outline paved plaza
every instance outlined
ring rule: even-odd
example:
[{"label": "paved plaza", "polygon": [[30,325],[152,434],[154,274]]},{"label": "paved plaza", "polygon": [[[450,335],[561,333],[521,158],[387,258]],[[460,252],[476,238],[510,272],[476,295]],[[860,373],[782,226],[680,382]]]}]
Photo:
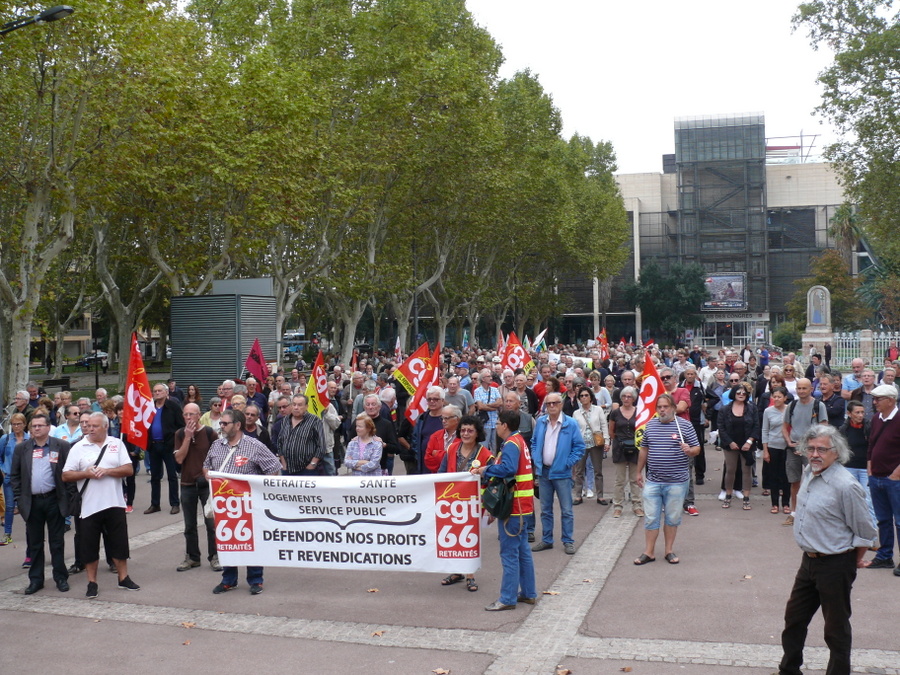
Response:
[{"label": "paved plaza", "polygon": [[[265,593],[251,597],[243,577],[238,588],[222,596],[210,593],[221,577],[207,566],[179,573],[174,568],[184,557],[181,515],[142,514],[150,495],[145,472],[138,477],[138,498],[128,523],[132,537],[131,577],[143,587],[138,593],[117,589],[114,575],[101,570],[99,599],[85,599],[85,573],[70,576],[72,590],[66,595],[54,589],[48,568],[46,589],[25,597],[24,525],[18,516],[13,530],[14,544],[0,549],[0,619],[5,661],[18,670],[62,667],[68,675],[103,672],[174,672],[199,666],[269,673],[312,673],[427,674],[441,669],[457,674],[554,673],[558,665],[577,673],[737,675],[773,672],[779,659],[782,613],[800,557],[789,528],[781,527],[784,516],[769,514],[767,499],[754,490],[752,511],[720,509],[717,484],[699,488],[700,517],[685,517],[675,546],[682,563],[667,565],[658,549],[656,562],[639,568],[631,564],[643,546],[642,521],[629,514],[614,520],[611,509],[589,500],[576,508],[576,555],[567,557],[560,546],[534,555],[540,599],[535,607],[521,605],[514,611],[488,613],[482,607],[496,599],[501,576],[495,528],[485,530],[479,592],[468,593],[463,584],[442,588],[437,574],[266,568]],[[897,630],[900,582],[889,570],[861,570],[854,589],[854,670],[860,673],[900,674],[900,635]],[[811,624],[806,673],[823,672],[826,660],[820,616]],[[721,455],[708,449],[710,484],[721,477]],[[32,648],[37,630],[54,639],[42,639],[40,649]],[[67,552],[71,559],[72,533],[67,535]]]}]

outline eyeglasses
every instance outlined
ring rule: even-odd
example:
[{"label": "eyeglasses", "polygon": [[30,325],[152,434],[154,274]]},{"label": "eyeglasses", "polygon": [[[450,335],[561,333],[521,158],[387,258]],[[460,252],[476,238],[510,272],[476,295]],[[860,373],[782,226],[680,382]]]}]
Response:
[{"label": "eyeglasses", "polygon": [[827,452],[834,450],[834,447],[825,447],[807,446],[807,454],[814,454],[823,455]]},{"label": "eyeglasses", "polygon": [[582,394],[578,396],[580,397],[578,398],[587,398],[589,399],[593,397],[589,394]]},{"label": "eyeglasses", "polygon": [[429,402],[437,402],[441,400],[440,398],[427,398],[425,399]]},{"label": "eyeglasses", "polygon": [[221,421],[223,422],[220,422],[219,426],[222,427],[228,426],[234,424],[234,422],[227,422]]},{"label": "eyeglasses", "polygon": [[449,421],[457,418],[454,416],[441,416],[442,421]]},{"label": "eyeglasses", "polygon": [[668,380],[672,379],[673,376],[669,375],[666,375],[661,377],[661,379],[665,381]]},{"label": "eyeglasses", "polygon": [[547,401],[546,404],[549,405],[561,405],[562,401]]},{"label": "eyeglasses", "polygon": [[472,428],[468,428],[464,427],[459,430],[460,434],[467,433],[476,433],[476,430]]}]

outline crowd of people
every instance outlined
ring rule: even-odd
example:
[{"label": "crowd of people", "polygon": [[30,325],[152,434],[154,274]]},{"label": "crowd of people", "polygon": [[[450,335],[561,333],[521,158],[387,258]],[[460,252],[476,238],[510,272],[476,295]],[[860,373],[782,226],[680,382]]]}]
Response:
[{"label": "crowd of people", "polygon": [[[645,522],[645,548],[634,564],[653,563],[659,528],[664,529],[664,560],[679,564],[674,541],[683,515],[699,516],[693,490],[706,482],[713,462],[721,463],[720,506],[752,510],[754,489],[769,500],[770,513],[786,515],[785,525],[795,525],[810,433],[826,424],[842,437],[850,453],[840,460],[863,491],[870,525],[879,532],[875,556],[860,567],[894,569],[893,550],[900,513],[900,445],[895,442],[898,354],[889,354],[878,373],[858,358],[843,377],[814,352],[804,372],[797,355],[786,353],[776,365],[765,349],[620,349],[604,360],[597,351],[559,344],[534,355],[536,365],[528,371],[504,368],[501,356],[489,349],[444,350],[439,379],[425,394],[426,409],[413,424],[403,414],[411,396],[393,377],[397,364],[385,354],[364,355],[353,371],[328,358],[328,403],[321,415],[311,414],[305,392],[307,375],[298,367],[272,374],[265,382],[225,380],[208,399],[191,383],[183,391],[173,379],[152,387],[154,416],[145,453],[120,436],[122,399],[98,388],[93,400],[61,392],[49,399],[33,383],[17,394],[9,432],[0,439],[5,501],[3,545],[11,543],[15,508],[25,518],[28,556],[24,565],[32,565],[31,593],[43,586],[44,528],[49,535],[54,578],[61,591],[69,575],[88,570],[88,597],[95,597],[100,534],[104,537],[108,565],[128,588],[126,514],[132,513],[138,472],[149,471],[150,501],[145,516],[162,511],[162,480],[166,478],[169,513],[184,518],[185,558],[175,569],[184,572],[202,565],[197,518],[209,499],[208,470],[239,471],[230,454],[240,448],[240,472],[294,475],[380,475],[472,471],[486,476],[514,476],[521,483],[513,521],[499,523],[505,581],[499,599],[487,609],[509,609],[535,598],[533,581],[513,590],[512,575],[533,576],[531,553],[554,549],[558,538],[566,555],[576,553],[574,518],[584,501],[612,507],[612,517],[621,518],[626,508]],[[640,442],[635,437],[638,403],[649,360],[659,374],[663,390]],[[212,518],[205,518],[206,560],[223,578],[212,592],[221,593],[237,587],[237,570],[219,565]],[[76,562],[67,569],[60,568],[62,535],[73,522],[69,502],[81,504],[81,517],[76,517]],[[121,508],[122,514],[86,515],[87,496],[103,488],[102,511]],[[25,488],[23,467],[33,458],[47,482]],[[447,586],[464,582],[469,592],[479,590],[474,575],[451,574],[441,581]],[[249,568],[246,576],[252,594],[263,592],[263,568]],[[533,507],[533,498],[540,500],[540,531]],[[604,484],[604,467],[613,480]]]}]

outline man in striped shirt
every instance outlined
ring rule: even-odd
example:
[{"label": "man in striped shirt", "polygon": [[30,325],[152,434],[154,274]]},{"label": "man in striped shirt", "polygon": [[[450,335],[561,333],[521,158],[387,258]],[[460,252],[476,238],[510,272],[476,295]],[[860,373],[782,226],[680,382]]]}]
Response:
[{"label": "man in striped shirt", "polygon": [[[691,422],[676,417],[676,406],[672,395],[664,394],[657,399],[656,408],[657,416],[648,421],[645,427],[638,460],[636,484],[643,487],[643,498],[645,513],[645,550],[633,563],[637,565],[642,565],[655,561],[654,553],[659,531],[661,514],[665,512],[664,536],[666,561],[673,565],[681,561],[673,551],[677,529],[681,522],[683,502],[689,489],[691,460],[700,450],[699,442]],[[647,473],[645,484],[643,471],[646,467]]]},{"label": "man in striped shirt", "polygon": [[319,463],[325,460],[325,450],[324,427],[320,418],[308,412],[308,401],[306,395],[298,394],[293,397],[291,415],[282,423],[277,444],[278,455],[285,475],[316,475],[320,473]]}]

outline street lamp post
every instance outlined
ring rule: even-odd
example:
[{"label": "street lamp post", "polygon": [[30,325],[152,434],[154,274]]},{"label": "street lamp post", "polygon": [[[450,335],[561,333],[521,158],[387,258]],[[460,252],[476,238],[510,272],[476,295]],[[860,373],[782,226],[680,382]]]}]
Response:
[{"label": "street lamp post", "polygon": [[66,17],[74,12],[74,8],[66,5],[59,5],[47,9],[32,17],[22,17],[4,24],[0,28],[0,35],[4,35],[15,30],[37,23],[46,23],[53,22]]}]

